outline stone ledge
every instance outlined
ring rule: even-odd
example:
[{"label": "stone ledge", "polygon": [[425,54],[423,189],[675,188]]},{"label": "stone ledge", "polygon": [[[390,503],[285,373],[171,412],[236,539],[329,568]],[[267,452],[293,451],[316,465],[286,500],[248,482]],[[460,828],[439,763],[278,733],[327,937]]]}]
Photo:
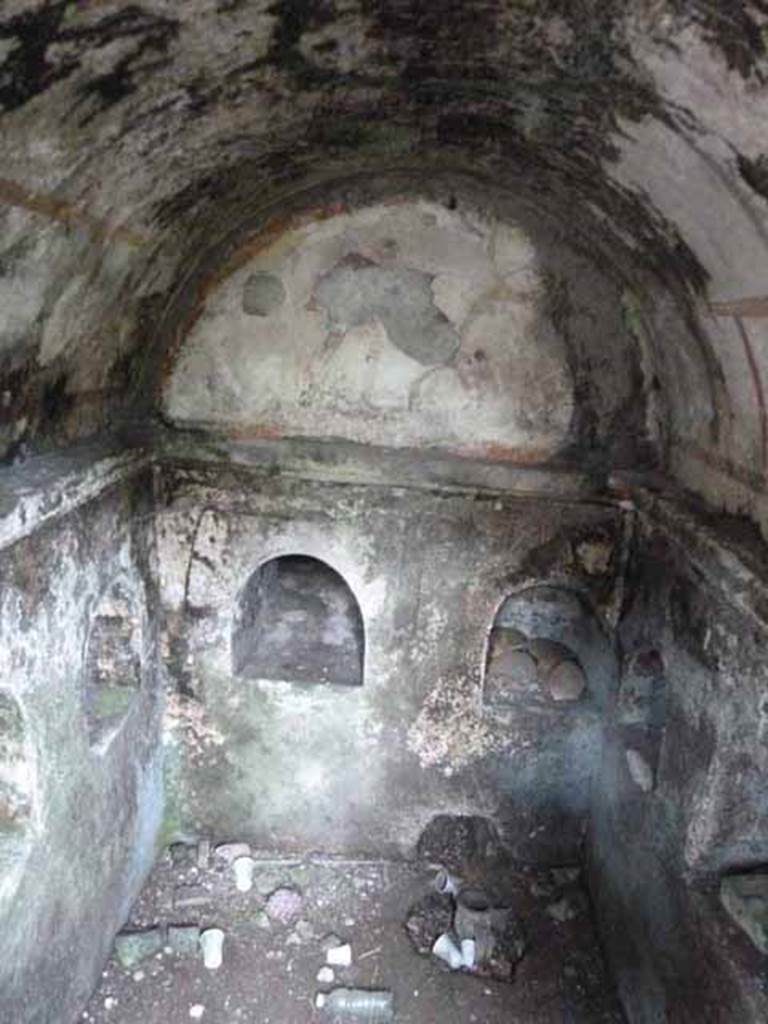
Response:
[{"label": "stone ledge", "polygon": [[453,491],[484,491],[502,494],[560,499],[594,499],[605,494],[602,483],[580,467],[566,464],[525,464],[477,457],[439,449],[395,449],[339,440],[321,441],[303,438],[251,440],[244,442],[208,434],[202,437],[180,432],[167,433],[158,440],[155,460],[166,465],[229,466],[253,471],[257,473],[333,483]]},{"label": "stone ledge", "polygon": [[95,497],[107,488],[151,464],[152,455],[146,448],[127,448],[115,440],[74,446],[64,451],[33,457],[21,464],[0,469],[0,549],[10,546],[42,526],[68,513]]},{"label": "stone ledge", "polygon": [[630,474],[617,474],[611,482],[622,484],[628,490],[640,516],[649,524],[663,528],[673,542],[683,548],[689,561],[701,571],[709,584],[728,602],[735,605],[761,628],[768,628],[768,546],[759,535],[757,528],[745,520],[708,508],[700,501],[683,492],[671,481],[659,478],[651,480]]}]

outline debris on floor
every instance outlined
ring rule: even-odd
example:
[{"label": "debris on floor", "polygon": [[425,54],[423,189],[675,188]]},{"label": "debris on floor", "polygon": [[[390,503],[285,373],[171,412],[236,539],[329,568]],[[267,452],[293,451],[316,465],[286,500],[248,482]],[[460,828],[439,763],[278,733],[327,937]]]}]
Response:
[{"label": "debris on floor", "polygon": [[325,1015],[339,1021],[359,1022],[359,1024],[384,1024],[394,1020],[393,996],[391,992],[338,988],[327,994],[319,993],[315,1002],[316,1008],[321,1009]]},{"label": "debris on floor", "polygon": [[293,888],[282,887],[275,890],[268,898],[265,909],[270,918],[283,924],[288,924],[300,917],[303,906],[303,901],[300,893]]},{"label": "debris on floor", "polygon": [[352,953],[351,946],[347,943],[342,944],[336,944],[329,946],[326,950],[326,961],[328,965],[335,966],[348,967],[352,962]]},{"label": "debris on floor", "polygon": [[203,953],[204,966],[209,970],[216,970],[221,967],[223,960],[223,950],[224,934],[223,930],[216,928],[208,928],[200,935],[200,942]]},{"label": "debris on floor", "polygon": [[163,945],[163,936],[161,930],[156,927],[139,931],[131,931],[120,933],[115,940],[115,955],[123,968],[130,970],[159,951]]},{"label": "debris on floor", "polygon": [[[240,842],[214,847],[175,844],[158,863],[119,937],[98,989],[81,1019],[89,1024],[243,1024],[318,1024],[393,1021],[403,1024],[506,1024],[512,1019],[522,1024],[618,1024],[622,1019],[598,951],[577,866],[538,870],[506,862],[496,835],[484,828],[468,828],[461,843],[435,842],[430,857],[412,861],[351,860],[331,857],[278,858]],[[455,972],[431,954],[435,940],[446,932],[462,963]],[[253,860],[249,890],[239,887],[234,865],[242,856]],[[564,899],[577,912],[561,922],[547,910]],[[484,928],[490,922],[493,938],[492,954]],[[519,944],[525,926],[525,946],[521,959]]]}]

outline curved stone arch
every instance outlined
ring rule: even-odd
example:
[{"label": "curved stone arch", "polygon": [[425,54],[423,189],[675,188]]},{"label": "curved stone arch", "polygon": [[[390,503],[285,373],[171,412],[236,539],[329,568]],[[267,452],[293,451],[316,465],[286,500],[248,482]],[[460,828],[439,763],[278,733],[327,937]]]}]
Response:
[{"label": "curved stone arch", "polygon": [[13,896],[30,850],[38,813],[36,769],[27,722],[27,716],[18,698],[7,690],[0,690],[0,906],[6,904]]},{"label": "curved stone arch", "polygon": [[366,641],[364,617],[359,599],[344,573],[316,554],[287,551],[262,560],[252,571],[238,593],[233,620],[231,647],[233,670],[237,676],[287,682],[332,684],[346,686],[361,686],[364,680]]},{"label": "curved stone arch", "polygon": [[91,604],[83,656],[82,705],[89,745],[99,752],[104,752],[134,707],[143,686],[145,665],[144,642],[146,631],[143,588],[128,574],[118,573]]},{"label": "curved stone arch", "polygon": [[[532,701],[539,703],[605,707],[617,684],[618,667],[614,649],[603,620],[585,593],[572,585],[549,580],[541,583],[526,583],[507,592],[496,603],[488,628],[483,649],[482,674],[483,701],[489,705]],[[494,664],[501,673],[494,675]]]}]

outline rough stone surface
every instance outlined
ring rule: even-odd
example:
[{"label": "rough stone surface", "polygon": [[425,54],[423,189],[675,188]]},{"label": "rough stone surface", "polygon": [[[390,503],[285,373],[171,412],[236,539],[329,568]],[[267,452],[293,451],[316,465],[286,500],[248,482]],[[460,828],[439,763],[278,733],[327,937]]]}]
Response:
[{"label": "rough stone surface", "polygon": [[[432,815],[453,809],[484,814],[493,806],[518,854],[569,860],[578,846],[603,728],[601,705],[617,687],[617,664],[596,617],[568,586],[527,590],[532,574],[585,589],[598,609],[612,606],[615,579],[588,574],[569,558],[574,539],[596,534],[621,543],[620,517],[612,510],[590,505],[538,505],[532,519],[530,502],[505,501],[500,509],[478,496],[449,496],[274,478],[201,466],[166,471],[157,526],[166,650],[179,652],[166,663],[178,692],[168,724],[168,750],[178,751],[174,800],[183,830],[216,836],[240,835],[255,846],[345,852],[408,852]],[[356,597],[365,624],[365,668],[362,686],[327,688],[236,676],[232,641],[239,619],[239,603],[254,570],[277,554],[317,557],[340,574]],[[570,645],[590,675],[595,699],[574,705],[567,716],[543,697],[508,709],[483,704],[482,678],[486,639],[498,606],[510,593],[521,617]]]},{"label": "rough stone surface", "polygon": [[[24,829],[0,827],[0,914],[7,925],[0,930],[0,1002],[3,1019],[57,1024],[74,1019],[98,975],[112,939],[152,865],[163,813],[162,767],[159,746],[159,710],[154,661],[154,628],[145,630],[141,652],[142,680],[131,710],[98,750],[91,746],[85,694],[87,682],[86,643],[100,596],[118,579],[128,580],[141,599],[143,616],[151,609],[153,561],[151,538],[147,530],[151,484],[147,474],[114,485],[73,510],[64,509],[59,518],[0,551],[0,676],[3,682],[0,720],[6,733],[0,742],[0,808],[10,782],[25,801],[15,797],[16,819],[25,807]],[[17,726],[23,722],[24,735],[20,744]],[[55,487],[49,486],[49,500],[55,500]],[[26,513],[37,506],[31,499]]]},{"label": "rough stone surface", "polygon": [[642,791],[647,793],[651,791],[654,783],[653,772],[651,768],[640,752],[633,749],[628,749],[625,755],[627,767],[630,775],[633,781]]},{"label": "rough stone surface", "polygon": [[[24,1024],[68,1024],[80,1010],[152,858],[162,812],[161,772],[170,798],[164,831],[182,841],[256,839],[270,847],[404,852],[436,812],[495,819],[519,857],[572,859],[586,844],[595,914],[630,1022],[708,1020],[737,1024],[768,1019],[762,956],[716,898],[720,879],[768,864],[766,643],[768,500],[768,335],[766,328],[768,13],[764,0],[609,0],[566,4],[529,0],[322,3],[7,0],[0,13],[0,461],[0,768],[0,1017]],[[366,624],[362,685],[339,689],[239,678],[232,658],[235,612],[260,559],[288,554],[324,558],[348,580]],[[495,707],[491,674],[500,630],[566,647],[588,681],[580,700],[555,704],[521,671]],[[170,902],[181,912],[211,905],[193,868]],[[190,991],[182,1006],[215,1022],[215,1002]],[[109,431],[110,437],[48,459],[31,456]],[[654,787],[633,783],[627,751],[646,765]],[[159,732],[161,686],[167,685],[165,744]],[[453,990],[434,988],[435,1006],[452,1007]],[[110,992],[98,1012],[125,1012]],[[161,559],[152,564],[156,507]]]},{"label": "rough stone surface", "polygon": [[484,694],[486,701],[492,704],[508,704],[514,702],[515,695],[530,694],[535,688],[538,676],[536,663],[532,656],[524,650],[509,649],[500,644],[498,636],[492,636],[492,647],[487,661]]},{"label": "rough stone surface", "polygon": [[[766,575],[755,575],[759,563],[747,532],[734,530],[732,539],[713,546],[707,522],[696,509],[644,501],[628,575],[619,633],[631,691],[637,695],[639,677],[653,684],[631,700],[630,722],[620,720],[606,734],[591,831],[591,886],[601,930],[626,1012],[631,1022],[666,1015],[670,1019],[760,1020],[768,1011],[759,952],[730,920],[712,887],[715,879],[768,861],[764,780],[766,770],[763,652],[768,636],[764,597]],[[635,781],[628,770],[627,753],[636,754]],[[664,680],[664,702],[655,702],[654,689]]]},{"label": "rough stone surface", "polygon": [[574,661],[568,660],[559,663],[544,676],[542,682],[546,691],[554,702],[563,703],[577,701],[582,697],[587,685],[583,670]]},{"label": "rough stone surface", "polygon": [[[625,290],[624,312],[638,358],[623,361],[616,378],[628,392],[644,377],[649,437],[662,441],[658,453],[695,489],[765,522],[766,425],[764,331],[752,312],[764,289],[760,272],[765,252],[765,10],[754,0],[725,11],[703,0],[618,1],[556,9],[538,0],[459,5],[437,2],[423,18],[405,17],[402,6],[355,1],[341,9],[192,1],[173,11],[161,0],[134,7],[120,0],[95,4],[6,4],[0,22],[3,56],[0,107],[5,139],[2,304],[2,449],[12,457],[26,447],[83,436],[114,417],[145,408],[158,374],[157,320],[164,345],[175,345],[180,311],[194,311],[213,274],[261,228],[274,239],[290,211],[355,206],[366,183],[392,175],[391,192],[433,193],[448,208],[460,207],[466,191],[485,192],[484,205],[498,211],[513,195],[610,271]],[[596,330],[590,378],[615,349]],[[746,299],[746,315],[734,322],[727,303]],[[561,290],[562,305],[577,305]]]},{"label": "rough stone surface", "polygon": [[[221,282],[214,282],[177,353],[164,390],[164,411],[172,423],[246,435],[334,437],[397,446],[423,444],[529,462],[570,454],[579,446],[615,449],[618,457],[627,457],[629,422],[643,419],[644,400],[631,384],[616,386],[619,366],[634,359],[632,338],[620,316],[620,294],[608,279],[598,280],[590,267],[533,223],[503,224],[471,210],[454,212],[436,203],[400,199],[354,211],[329,213],[322,221],[305,220],[290,228]],[[256,268],[270,268],[286,282],[292,301],[262,322],[243,316],[238,303]],[[612,349],[587,368],[594,331],[612,335]],[[617,434],[614,426],[621,407],[626,426]]]},{"label": "rough stone surface", "polygon": [[[299,944],[290,942],[288,929],[265,931],[253,926],[256,906],[251,895],[246,900],[227,883],[225,872],[210,870],[201,873],[201,883],[212,891],[211,907],[194,915],[194,923],[205,928],[214,916],[226,932],[227,955],[218,971],[207,972],[201,959],[164,954],[148,962],[139,984],[111,957],[86,1011],[93,1024],[187,1024],[190,1006],[205,1006],[202,1020],[220,1024],[241,1020],[256,1024],[308,1024],[318,987],[318,972],[325,960],[325,936],[329,927],[352,946],[355,955],[351,966],[337,968],[319,985],[392,991],[398,1017],[411,1024],[434,1024],[436,1018],[449,1024],[469,1024],[473,1015],[487,1024],[562,1024],[564,1014],[575,1024],[619,1024],[623,1019],[603,964],[581,885],[557,883],[548,869],[507,863],[502,879],[506,903],[514,906],[530,942],[517,966],[514,983],[461,971],[451,976],[429,957],[417,955],[404,924],[429,888],[433,872],[422,861],[342,860],[315,856],[306,860],[272,861],[257,866],[257,877],[277,873],[285,884],[300,886],[305,896],[305,915],[315,937]],[[165,859],[160,862],[131,912],[131,928],[174,922],[166,909],[178,875]],[[545,912],[548,904],[567,893],[578,912],[568,921],[558,924]]]},{"label": "rough stone surface", "polygon": [[163,937],[160,929],[154,928],[141,931],[120,933],[116,938],[114,949],[115,955],[121,966],[129,971],[158,952],[163,947]]},{"label": "rough stone surface", "polygon": [[756,947],[764,954],[768,954],[768,875],[756,873],[745,875],[731,875],[724,878],[720,887],[720,897],[723,904],[733,919],[747,934]]}]

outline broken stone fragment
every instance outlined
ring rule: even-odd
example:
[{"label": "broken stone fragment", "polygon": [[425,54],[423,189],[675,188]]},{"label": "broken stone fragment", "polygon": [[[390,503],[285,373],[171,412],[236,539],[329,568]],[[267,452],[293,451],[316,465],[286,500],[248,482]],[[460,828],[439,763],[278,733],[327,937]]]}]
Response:
[{"label": "broken stone fragment", "polygon": [[559,642],[544,638],[533,638],[528,645],[528,650],[535,660],[537,664],[540,676],[548,675],[557,665],[564,661],[573,660],[573,655],[569,648]]},{"label": "broken stone fragment", "polygon": [[179,909],[189,908],[207,905],[211,900],[211,894],[202,885],[186,885],[178,886],[174,891],[173,898],[174,908]]},{"label": "broken stone fragment", "polygon": [[542,681],[542,685],[552,700],[559,702],[573,702],[579,700],[586,688],[586,679],[580,666],[573,661],[563,661],[550,671]]},{"label": "broken stone fragment", "polygon": [[450,895],[431,892],[411,907],[405,922],[405,929],[417,952],[427,956],[439,935],[450,930],[452,926],[454,904]]},{"label": "broken stone fragment", "polygon": [[294,928],[294,934],[298,937],[299,941],[304,942],[311,941],[315,936],[314,928],[310,922],[302,919],[297,922]]},{"label": "broken stone fragment", "polygon": [[298,890],[287,887],[281,887],[274,891],[269,897],[265,905],[265,909],[270,918],[284,924],[288,924],[300,917],[303,907],[303,899]]},{"label": "broken stone fragment", "polygon": [[208,869],[210,858],[212,845],[209,839],[199,841],[197,853],[197,867],[203,870]]},{"label": "broken stone fragment", "polygon": [[722,879],[720,889],[720,899],[733,920],[749,937],[758,950],[768,955],[768,873],[748,873],[739,875],[730,875]]},{"label": "broken stone fragment", "polygon": [[266,897],[270,896],[274,891],[281,887],[282,883],[286,880],[284,876],[273,871],[260,869],[257,865],[254,876],[254,882],[256,890],[261,896]]},{"label": "broken stone fragment", "polygon": [[606,574],[610,567],[613,549],[610,541],[600,538],[595,538],[582,541],[576,546],[575,551],[576,556],[581,565],[588,574],[593,576]]},{"label": "broken stone fragment", "polygon": [[536,663],[530,654],[522,650],[507,650],[493,660],[493,672],[508,677],[519,686],[525,686],[535,682],[537,672]]},{"label": "broken stone fragment", "polygon": [[537,682],[537,668],[534,659],[525,650],[505,649],[500,651],[494,648],[488,663],[485,688],[487,701],[492,704],[500,705],[509,704],[519,700],[520,696],[535,690]]},{"label": "broken stone fragment", "polygon": [[183,869],[188,869],[197,865],[198,855],[198,850],[196,845],[179,842],[171,845],[168,850],[171,862],[174,868]]},{"label": "broken stone fragment", "polygon": [[199,949],[200,937],[200,931],[199,927],[190,925],[174,925],[168,927],[168,945],[173,952],[179,955],[186,956],[192,956],[196,955]]},{"label": "broken stone fragment", "polygon": [[520,649],[526,650],[529,643],[528,639],[522,631],[513,627],[498,625],[494,627],[492,635],[492,646],[494,651],[498,651]]},{"label": "broken stone fragment", "polygon": [[625,754],[627,765],[630,776],[635,784],[645,793],[651,792],[653,788],[654,782],[653,771],[643,756],[637,751],[633,749],[628,749]]},{"label": "broken stone fragment", "polygon": [[129,970],[161,950],[163,946],[163,937],[160,928],[153,928],[147,930],[121,933],[116,937],[114,949],[115,957],[124,969]]},{"label": "broken stone fragment", "polygon": [[563,923],[577,916],[578,911],[566,897],[564,897],[546,908],[547,912],[551,918],[559,923]]},{"label": "broken stone fragment", "polygon": [[251,852],[250,846],[246,843],[236,842],[238,843],[228,843],[218,845],[215,850],[215,857],[229,865],[233,864],[236,859],[245,856],[250,856]]}]

